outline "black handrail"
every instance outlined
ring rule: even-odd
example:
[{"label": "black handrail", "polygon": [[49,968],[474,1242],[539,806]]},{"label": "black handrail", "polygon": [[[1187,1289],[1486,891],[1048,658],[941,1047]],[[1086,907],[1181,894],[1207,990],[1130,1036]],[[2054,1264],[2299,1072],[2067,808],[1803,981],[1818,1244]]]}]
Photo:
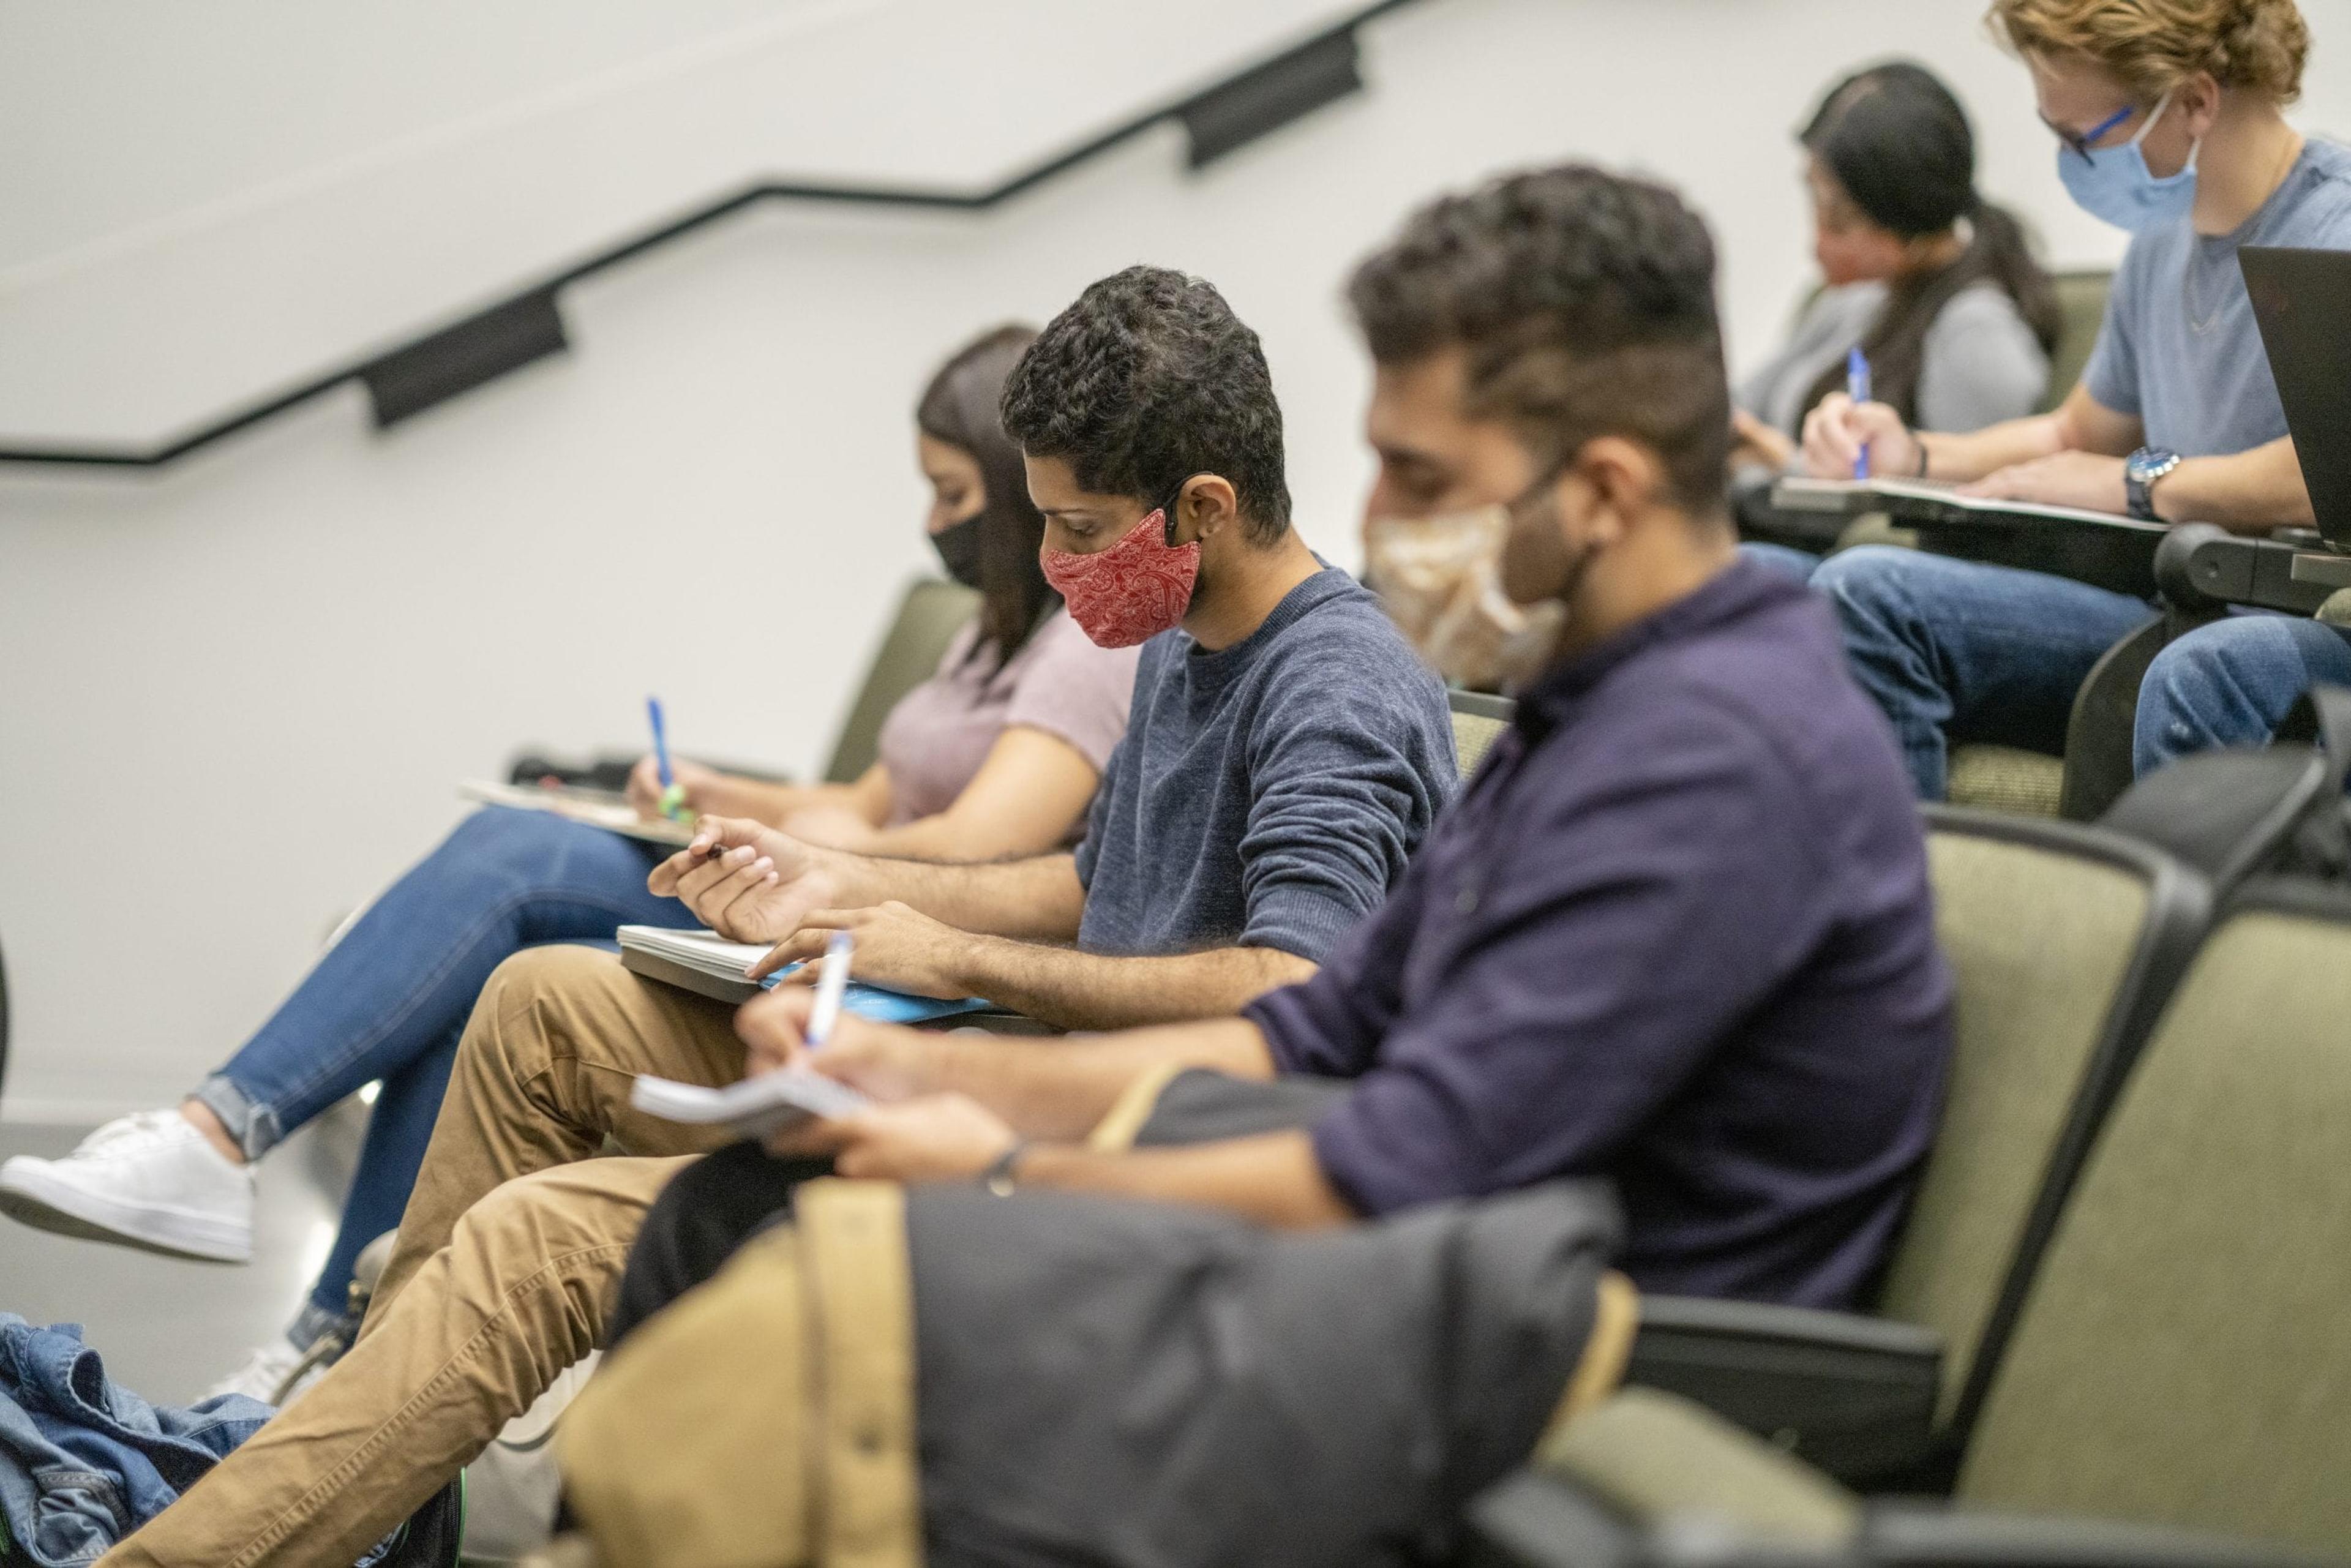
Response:
[{"label": "black handrail", "polygon": [[1376,0],[1320,34],[1190,97],[1155,109],[980,193],[777,181],[759,181],[560,268],[453,324],[425,332],[389,351],[341,364],[154,447],[0,444],[0,464],[146,469],[161,466],[355,380],[368,387],[376,427],[381,428],[567,346],[555,297],[561,288],[765,201],[813,202],[976,213],[991,209],[1172,118],[1185,123],[1189,141],[1188,166],[1199,167],[1362,87],[1355,29],[1411,0]]}]

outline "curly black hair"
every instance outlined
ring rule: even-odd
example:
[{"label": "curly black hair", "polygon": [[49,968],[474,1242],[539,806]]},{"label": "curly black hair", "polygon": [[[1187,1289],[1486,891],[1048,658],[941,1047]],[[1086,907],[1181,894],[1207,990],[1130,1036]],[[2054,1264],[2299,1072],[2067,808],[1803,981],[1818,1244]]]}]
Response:
[{"label": "curly black hair", "polygon": [[1260,545],[1278,543],[1290,526],[1281,417],[1258,335],[1237,318],[1217,288],[1201,279],[1165,268],[1137,265],[1094,283],[1050,323],[1013,370],[1003,392],[1002,426],[1029,456],[1066,460],[1084,490],[1157,503],[1189,476],[1203,473],[1222,476],[1236,491],[1243,536]]},{"label": "curly black hair", "polygon": [[1375,361],[1405,365],[1456,345],[1466,351],[1468,413],[1509,421],[1530,451],[1556,463],[1600,434],[1621,434],[1650,447],[1665,465],[1677,503],[1693,515],[1714,517],[1723,509],[1730,434],[1729,399],[1714,288],[1715,248],[1706,225],[1670,189],[1578,163],[1502,177],[1468,193],[1444,196],[1414,214],[1393,243],[1361,264],[1348,287],[1349,302]]}]

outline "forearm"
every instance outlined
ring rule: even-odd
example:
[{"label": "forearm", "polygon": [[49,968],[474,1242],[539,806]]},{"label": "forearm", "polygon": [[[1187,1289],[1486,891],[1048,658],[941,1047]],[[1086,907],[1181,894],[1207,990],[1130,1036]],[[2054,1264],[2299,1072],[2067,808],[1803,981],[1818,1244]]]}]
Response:
[{"label": "forearm", "polygon": [[869,907],[895,900],[962,932],[1038,942],[1074,941],[1083,912],[1084,891],[1076,875],[1073,856],[1064,853],[1019,861],[977,864],[948,864],[859,855],[834,855],[824,864],[841,908]]},{"label": "forearm", "polygon": [[1270,948],[1235,947],[1164,957],[1116,957],[1010,941],[975,937],[954,959],[968,992],[1065,1030],[1120,1029],[1228,1015],[1267,991],[1311,977],[1316,966],[1293,955]]},{"label": "forearm", "polygon": [[890,828],[877,830],[857,846],[861,852],[882,858],[933,862],[967,862],[998,852],[985,839],[949,813],[941,813]]},{"label": "forearm", "polygon": [[912,1087],[926,1092],[957,1092],[977,1101],[1015,1127],[1024,1137],[1074,1144],[1085,1138],[1143,1073],[1160,1067],[1205,1068],[1239,1078],[1264,1079],[1273,1076],[1273,1060],[1260,1030],[1248,1020],[1232,1018],[1082,1039],[1045,1040],[971,1034],[925,1034],[919,1061],[908,1070]]},{"label": "forearm", "polygon": [[1147,1149],[1113,1155],[1059,1145],[1030,1148],[1018,1161],[1014,1171],[1019,1185],[1110,1194],[1219,1208],[1267,1225],[1289,1228],[1315,1228],[1348,1223],[1359,1218],[1321,1171],[1308,1134],[1292,1131],[1189,1147]]},{"label": "forearm", "polygon": [[779,830],[789,817],[802,810],[823,808],[857,809],[856,792],[852,787],[836,785],[794,786],[727,775],[707,782],[695,791],[695,810],[712,815],[748,818]]},{"label": "forearm", "polygon": [[2244,453],[2186,459],[2154,485],[2151,497],[2157,515],[2168,522],[2198,521],[2212,523],[2237,532],[2262,535],[2277,527],[2311,526],[2315,517],[2291,437]]},{"label": "forearm", "polygon": [[[2053,455],[2066,448],[2065,434],[2055,414],[2011,421],[1970,434],[1917,433],[1917,439],[1926,450],[1926,475],[1934,480],[1964,483],[1977,480],[2008,466]],[[1912,477],[1908,475],[1886,475],[1886,479]]]}]

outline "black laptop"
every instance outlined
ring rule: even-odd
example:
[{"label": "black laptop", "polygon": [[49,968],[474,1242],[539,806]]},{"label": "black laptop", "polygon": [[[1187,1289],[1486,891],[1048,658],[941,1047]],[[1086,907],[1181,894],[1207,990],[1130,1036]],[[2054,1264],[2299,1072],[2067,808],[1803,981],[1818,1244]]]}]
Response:
[{"label": "black laptop", "polygon": [[2247,246],[2239,253],[2245,281],[2320,532],[2335,551],[2351,554],[2351,251]]}]

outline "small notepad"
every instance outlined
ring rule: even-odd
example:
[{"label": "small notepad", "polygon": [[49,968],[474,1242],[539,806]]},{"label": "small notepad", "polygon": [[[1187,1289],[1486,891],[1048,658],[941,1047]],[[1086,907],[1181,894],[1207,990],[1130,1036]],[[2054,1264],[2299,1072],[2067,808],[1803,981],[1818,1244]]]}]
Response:
[{"label": "small notepad", "polygon": [[744,1136],[760,1136],[807,1117],[837,1118],[872,1103],[863,1093],[807,1069],[792,1068],[759,1074],[720,1089],[641,1075],[632,1086],[631,1103],[634,1108],[664,1120],[688,1124],[724,1126]]},{"label": "small notepad", "polygon": [[[632,925],[616,931],[623,964],[632,970],[719,1000],[740,1002],[783,980],[801,967],[795,964],[758,983],[747,978],[746,969],[770,950],[767,946],[731,942],[706,929],[681,929]],[[843,1011],[877,1022],[915,1024],[986,1009],[989,1005],[979,998],[944,999],[917,996],[852,980],[843,995]]]}]

